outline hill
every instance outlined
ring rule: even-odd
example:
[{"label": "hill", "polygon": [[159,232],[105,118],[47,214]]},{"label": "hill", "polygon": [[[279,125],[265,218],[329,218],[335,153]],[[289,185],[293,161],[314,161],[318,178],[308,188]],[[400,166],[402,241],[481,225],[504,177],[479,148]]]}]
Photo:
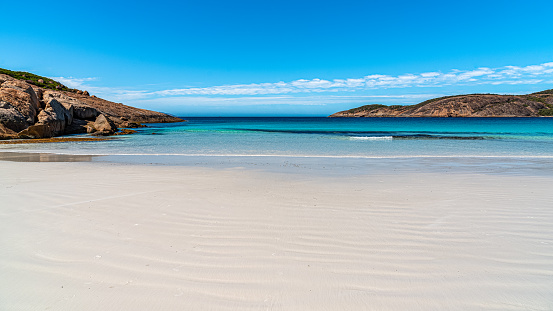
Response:
[{"label": "hill", "polygon": [[163,113],[131,107],[92,96],[86,91],[69,88],[60,83],[49,78],[26,72],[13,71],[0,68],[0,139],[27,138],[46,138],[68,134],[83,133],[88,133],[96,135],[108,135],[116,133],[119,128],[126,128],[141,127],[140,123],[180,122],[184,120]]},{"label": "hill", "polygon": [[368,105],[332,114],[330,117],[528,117],[553,116],[553,89],[526,95],[511,95],[479,94],[459,95],[436,98],[425,101],[415,105],[398,105],[394,106],[378,105]]}]

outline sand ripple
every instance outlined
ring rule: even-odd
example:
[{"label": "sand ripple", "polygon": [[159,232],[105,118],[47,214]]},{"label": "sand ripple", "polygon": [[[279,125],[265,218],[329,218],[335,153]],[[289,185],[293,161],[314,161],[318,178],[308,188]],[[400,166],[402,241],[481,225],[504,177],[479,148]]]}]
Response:
[{"label": "sand ripple", "polygon": [[553,304],[553,194],[550,190],[553,178],[530,176],[506,176],[475,174],[445,174],[403,173],[335,179],[323,176],[300,176],[237,170],[220,170],[99,164],[11,163],[0,162],[3,174],[0,178],[0,215],[3,219],[0,262],[0,309],[105,310],[383,310],[443,309],[552,310]]}]

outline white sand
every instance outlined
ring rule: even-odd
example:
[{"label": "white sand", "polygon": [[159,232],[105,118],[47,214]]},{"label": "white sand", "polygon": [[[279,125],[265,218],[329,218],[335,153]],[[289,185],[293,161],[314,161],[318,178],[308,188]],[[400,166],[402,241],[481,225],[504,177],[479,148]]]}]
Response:
[{"label": "white sand", "polygon": [[553,176],[498,175],[465,173],[451,174],[407,172],[349,177],[334,177],[304,174],[283,174],[242,170],[126,165],[103,163],[20,163],[0,161],[0,310],[475,310],[553,310]]}]

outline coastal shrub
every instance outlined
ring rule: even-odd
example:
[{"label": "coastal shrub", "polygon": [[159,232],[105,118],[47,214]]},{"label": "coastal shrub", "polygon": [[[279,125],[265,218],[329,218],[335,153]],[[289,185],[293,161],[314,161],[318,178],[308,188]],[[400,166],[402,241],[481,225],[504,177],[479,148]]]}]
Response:
[{"label": "coastal shrub", "polygon": [[545,104],[546,102],[544,98],[538,97],[528,95],[524,97],[526,99],[531,101],[538,102]]},{"label": "coastal shrub", "polygon": [[369,105],[366,105],[348,110],[348,112],[353,113],[361,112],[366,111],[371,111],[376,109],[388,107],[388,106],[380,104],[373,104]]},{"label": "coastal shrub", "polygon": [[373,104],[369,105],[366,105],[348,110],[347,112],[351,113],[364,112],[370,111],[382,108],[386,108],[394,110],[399,110],[406,107],[410,107],[409,106],[399,105],[389,105],[391,106],[380,104]]},{"label": "coastal shrub", "polygon": [[532,93],[532,95],[544,94],[549,95],[553,95],[553,89],[548,89],[550,90],[539,91],[541,92]]},{"label": "coastal shrub", "polygon": [[454,95],[450,96],[446,96],[435,98],[429,99],[418,104],[408,106],[411,108],[418,108],[431,103],[434,102],[441,100],[456,97],[461,96],[463,95]]},{"label": "coastal shrub", "polygon": [[[394,110],[398,110],[413,111],[419,108],[437,101],[461,97],[466,97],[488,95],[494,95],[501,96],[501,98],[491,98],[489,102],[483,107],[476,108],[475,112],[477,112],[495,106],[508,104],[512,103],[519,104],[521,100],[537,102],[544,104],[549,107],[541,110],[539,115],[551,115],[550,109],[553,109],[553,105],[547,103],[552,97],[546,95],[553,95],[553,89],[543,91],[534,93],[527,95],[521,95],[517,96],[511,95],[502,95],[490,93],[478,93],[462,95],[452,95],[429,99],[418,104],[412,105],[393,105],[389,106],[378,104],[367,105],[347,110],[348,113],[368,112],[376,109],[383,108]],[[529,107],[529,103],[523,103],[524,107]]]},{"label": "coastal shrub", "polygon": [[[59,90],[72,92],[76,92],[78,90],[71,89],[60,83],[52,79],[45,77],[36,75],[31,73],[19,71],[13,71],[6,69],[0,68],[0,74],[5,74],[17,79],[31,82],[31,84],[47,89]],[[39,82],[40,79],[44,82]]]},{"label": "coastal shrub", "polygon": [[442,100],[447,99],[458,97],[466,96],[481,95],[497,95],[495,94],[488,93],[484,94],[480,94],[476,93],[475,94],[457,95],[444,96],[442,97],[434,98],[427,100],[415,105],[405,106],[411,109],[416,109],[431,103],[434,102]]},{"label": "coastal shrub", "polygon": [[397,110],[401,109],[407,106],[401,105],[392,105],[387,107],[391,108],[389,109]]},{"label": "coastal shrub", "polygon": [[539,115],[542,116],[553,116],[553,105],[549,104],[546,104],[547,108],[540,109],[538,112]]}]

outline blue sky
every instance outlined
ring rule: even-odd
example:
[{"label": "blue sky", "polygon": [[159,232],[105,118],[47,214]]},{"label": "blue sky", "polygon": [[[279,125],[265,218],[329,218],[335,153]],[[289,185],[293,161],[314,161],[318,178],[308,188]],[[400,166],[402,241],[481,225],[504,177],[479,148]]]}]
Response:
[{"label": "blue sky", "polygon": [[433,97],[465,93],[526,93],[553,88],[553,1],[268,1],[99,1],[27,1],[23,4],[13,1],[2,3],[3,25],[0,35],[0,68],[27,71],[54,78],[72,87],[84,89],[100,97],[134,106],[185,116],[329,115],[334,112],[367,104],[414,104]]}]

